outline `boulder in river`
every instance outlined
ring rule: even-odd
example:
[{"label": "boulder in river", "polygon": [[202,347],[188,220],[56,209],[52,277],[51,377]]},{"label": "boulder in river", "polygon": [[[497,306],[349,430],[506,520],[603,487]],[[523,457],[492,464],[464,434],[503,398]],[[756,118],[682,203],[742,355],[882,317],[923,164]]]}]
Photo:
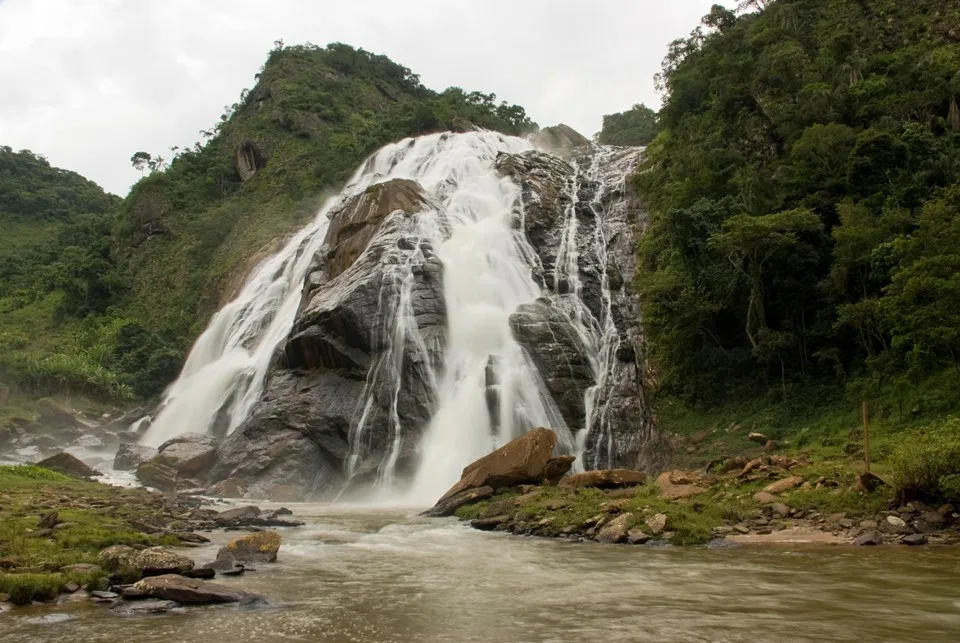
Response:
[{"label": "boulder in river", "polygon": [[246,592],[217,583],[196,579],[191,579],[175,574],[168,574],[141,579],[133,587],[144,597],[173,601],[184,604],[238,603],[247,596]]},{"label": "boulder in river", "polygon": [[620,488],[641,485],[647,480],[645,472],[626,469],[607,469],[605,470],[593,470],[567,477],[560,481],[560,486],[572,489],[592,487],[592,488],[609,489]]},{"label": "boulder in river", "polygon": [[114,459],[113,468],[118,471],[130,471],[135,470],[141,463],[149,460],[156,456],[158,452],[155,448],[139,444],[121,444],[118,449]]},{"label": "boulder in river", "polygon": [[476,488],[468,489],[440,500],[434,507],[422,513],[421,515],[433,517],[441,517],[453,515],[458,508],[465,505],[474,503],[491,496],[494,494],[494,488],[487,486]]},{"label": "boulder in river", "polygon": [[70,476],[82,478],[100,476],[103,474],[89,466],[74,456],[65,452],[61,452],[36,463],[36,465],[45,468]]},{"label": "boulder in river", "polygon": [[440,502],[449,499],[466,490],[490,486],[494,491],[501,488],[527,484],[539,483],[544,477],[547,465],[557,441],[556,435],[552,430],[544,428],[536,428],[467,466],[463,471],[461,480],[452,487],[441,497]]},{"label": "boulder in river", "polygon": [[217,560],[226,560],[243,563],[260,562],[266,562],[271,563],[277,560],[278,551],[281,545],[281,535],[275,531],[260,531],[234,540],[220,549],[217,555]]}]

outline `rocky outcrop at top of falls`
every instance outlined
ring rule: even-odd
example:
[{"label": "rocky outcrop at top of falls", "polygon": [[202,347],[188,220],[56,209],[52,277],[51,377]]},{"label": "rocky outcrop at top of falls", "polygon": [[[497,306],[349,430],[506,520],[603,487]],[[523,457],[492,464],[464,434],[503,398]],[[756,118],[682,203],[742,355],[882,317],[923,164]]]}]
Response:
[{"label": "rocky outcrop at top of falls", "polygon": [[[443,205],[414,180],[391,179],[344,200],[332,213],[321,251],[314,257],[293,328],[277,350],[262,395],[249,417],[220,442],[205,485],[230,478],[244,482],[249,497],[320,498],[337,496],[347,487],[375,482],[389,460],[390,471],[399,477],[414,472],[418,444],[436,409],[436,374],[442,366],[447,329],[443,266],[430,239],[445,239],[448,220]],[[641,212],[623,180],[636,164],[639,152],[631,148],[574,147],[569,160],[539,150],[501,154],[495,160],[496,171],[520,187],[513,213],[514,227],[526,240],[520,249],[542,294],[514,310],[509,327],[541,378],[547,401],[572,435],[590,428],[581,457],[585,468],[652,467],[660,441],[643,394],[642,338],[637,300],[626,285],[633,270],[633,248]],[[497,381],[488,380],[488,410],[492,418],[498,414]],[[575,448],[569,443],[558,446],[559,452]]]}]

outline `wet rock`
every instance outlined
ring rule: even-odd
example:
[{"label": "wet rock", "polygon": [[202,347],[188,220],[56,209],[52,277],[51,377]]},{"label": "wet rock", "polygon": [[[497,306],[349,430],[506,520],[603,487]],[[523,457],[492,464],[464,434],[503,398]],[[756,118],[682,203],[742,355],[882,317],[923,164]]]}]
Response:
[{"label": "wet rock", "polygon": [[547,463],[545,469],[543,483],[552,486],[557,485],[560,481],[571,469],[576,458],[571,455],[564,455],[551,458]]},{"label": "wet rock", "polygon": [[63,587],[63,591],[66,593],[72,594],[80,590],[80,585],[74,582],[67,582]]},{"label": "wet rock", "polygon": [[503,514],[495,516],[479,518],[471,521],[470,525],[475,529],[486,531],[493,530],[509,520],[510,516]]},{"label": "wet rock", "polygon": [[795,488],[799,486],[803,483],[803,479],[798,476],[791,476],[772,483],[764,488],[763,490],[771,494],[776,495]]},{"label": "wet rock", "polygon": [[261,531],[237,539],[220,549],[217,555],[217,559],[243,563],[260,562],[266,562],[271,563],[276,561],[281,542],[281,535],[274,531]]},{"label": "wet rock", "polygon": [[904,520],[897,516],[889,515],[880,523],[879,528],[883,533],[905,535],[914,533],[912,529]]},{"label": "wet rock", "polygon": [[178,607],[178,603],[168,600],[153,599],[134,602],[126,602],[120,603],[111,608],[110,612],[115,615],[128,617],[152,614],[161,614],[166,613],[175,608]]},{"label": "wet rock", "polygon": [[117,599],[121,596],[117,593],[109,591],[98,591],[89,592],[93,598],[105,601]]},{"label": "wet rock", "polygon": [[142,579],[133,586],[147,597],[187,604],[231,603],[241,601],[247,593],[221,584],[195,579],[190,579],[178,575],[168,574]]},{"label": "wet rock", "polygon": [[640,485],[646,481],[646,474],[641,471],[622,469],[606,469],[589,471],[564,478],[560,483],[561,487],[572,489],[585,488],[615,489]]},{"label": "wet rock", "polygon": [[652,535],[659,535],[664,531],[667,525],[668,517],[664,514],[658,513],[647,518],[645,522]]},{"label": "wet rock", "polygon": [[883,534],[872,528],[855,539],[853,544],[860,546],[873,546],[883,544]]},{"label": "wet rock", "polygon": [[471,504],[493,495],[495,490],[492,487],[486,486],[473,489],[468,489],[438,502],[434,507],[422,513],[421,515],[431,517],[441,517],[453,515],[458,508],[465,505]]},{"label": "wet rock", "polygon": [[118,471],[127,471],[136,470],[141,463],[150,460],[158,454],[157,450],[149,446],[137,444],[121,444],[118,449],[114,459],[113,468]]},{"label": "wet rock", "polygon": [[218,513],[214,518],[216,524],[220,527],[230,527],[244,524],[253,519],[255,519],[260,515],[261,511],[258,506],[248,505],[223,511]]},{"label": "wet rock", "polygon": [[605,543],[619,543],[628,539],[628,527],[633,518],[633,513],[626,512],[615,518],[603,526],[596,535],[596,539],[600,542]]},{"label": "wet rock", "polygon": [[100,476],[103,474],[90,467],[74,456],[65,452],[61,452],[36,463],[36,466],[43,467],[70,476],[83,478]]},{"label": "wet rock", "polygon": [[242,498],[246,493],[247,490],[244,482],[238,478],[229,478],[214,484],[206,489],[205,494],[212,497],[234,499]]},{"label": "wet rock", "polygon": [[171,467],[154,460],[142,462],[136,467],[136,474],[137,478],[144,486],[151,487],[164,492],[171,492],[176,490],[177,486],[177,471]]},{"label": "wet rock", "polygon": [[536,428],[469,465],[463,470],[462,479],[441,497],[440,502],[447,500],[466,490],[485,487],[495,489],[539,482],[543,479],[547,464],[557,441],[556,435],[552,430],[544,428]]},{"label": "wet rock", "polygon": [[637,544],[641,545],[644,544],[650,540],[650,536],[640,529],[632,529],[627,532],[627,542],[630,544]]},{"label": "wet rock", "polygon": [[911,546],[918,546],[927,544],[928,540],[927,536],[920,534],[911,534],[903,537],[901,541],[903,544]]},{"label": "wet rock", "polygon": [[203,566],[205,567],[196,568],[184,572],[180,575],[189,578],[207,580],[214,578],[216,574],[216,570],[212,568]]}]

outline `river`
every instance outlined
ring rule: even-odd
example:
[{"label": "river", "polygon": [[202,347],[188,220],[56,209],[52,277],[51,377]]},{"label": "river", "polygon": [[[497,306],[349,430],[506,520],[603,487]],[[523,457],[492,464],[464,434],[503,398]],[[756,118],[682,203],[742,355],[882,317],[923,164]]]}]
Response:
[{"label": "river", "polygon": [[[285,531],[279,562],[227,582],[264,595],[277,605],[273,608],[197,607],[159,616],[118,617],[86,600],[69,600],[57,606],[23,608],[0,618],[0,639],[5,643],[45,641],[95,642],[254,641],[382,642],[397,641],[596,641],[960,641],[960,551],[954,548],[744,547],[733,549],[629,547],[565,542],[475,531],[455,521],[418,518],[412,510],[306,504],[290,505],[306,526]],[[234,535],[215,532],[214,543],[187,552],[200,563],[214,559],[217,547]]]}]

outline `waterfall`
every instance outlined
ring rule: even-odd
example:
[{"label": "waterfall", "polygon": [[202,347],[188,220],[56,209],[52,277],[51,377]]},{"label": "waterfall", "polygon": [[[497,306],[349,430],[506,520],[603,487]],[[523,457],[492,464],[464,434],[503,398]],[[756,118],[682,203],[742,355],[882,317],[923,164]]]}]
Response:
[{"label": "waterfall", "polygon": [[[582,454],[587,431],[602,431],[604,408],[597,402],[619,342],[606,270],[606,234],[602,216],[608,185],[594,191],[588,207],[596,212],[596,223],[582,228],[577,213],[583,181],[608,182],[602,171],[615,151],[596,147],[585,170],[576,165],[566,187],[569,195],[556,262],[551,267],[555,292],[547,293],[536,277],[545,269],[525,233],[520,185],[496,169],[497,154],[521,154],[533,150],[529,141],[486,131],[462,134],[434,134],[389,144],[367,159],[338,196],[327,201],[313,221],[289,239],[283,249],[256,266],[238,296],[215,315],[193,347],[178,379],[168,389],[142,441],[155,446],[186,431],[230,436],[251,414],[262,397],[279,350],[290,336],[303,305],[304,287],[330,250],[324,244],[332,216],[351,199],[363,194],[373,185],[397,179],[416,181],[427,196],[426,210],[412,216],[415,238],[405,238],[404,252],[383,263],[372,361],[349,428],[349,447],[342,466],[347,477],[366,473],[374,456],[378,485],[393,489],[402,446],[411,429],[399,409],[404,360],[428,361],[437,339],[421,336],[411,300],[411,284],[427,253],[434,253],[442,264],[443,296],[446,312],[446,334],[437,364],[429,364],[426,380],[433,406],[417,446],[419,464],[411,482],[413,496],[430,499],[457,478],[465,465],[537,425],[554,428],[561,452]],[[576,437],[568,427],[528,350],[517,344],[509,320],[518,307],[546,294],[556,299],[585,346],[595,383],[585,394],[586,416]],[[581,297],[581,253],[586,248],[602,273],[602,310],[592,312]],[[371,416],[385,414],[386,433],[372,433]]]}]

